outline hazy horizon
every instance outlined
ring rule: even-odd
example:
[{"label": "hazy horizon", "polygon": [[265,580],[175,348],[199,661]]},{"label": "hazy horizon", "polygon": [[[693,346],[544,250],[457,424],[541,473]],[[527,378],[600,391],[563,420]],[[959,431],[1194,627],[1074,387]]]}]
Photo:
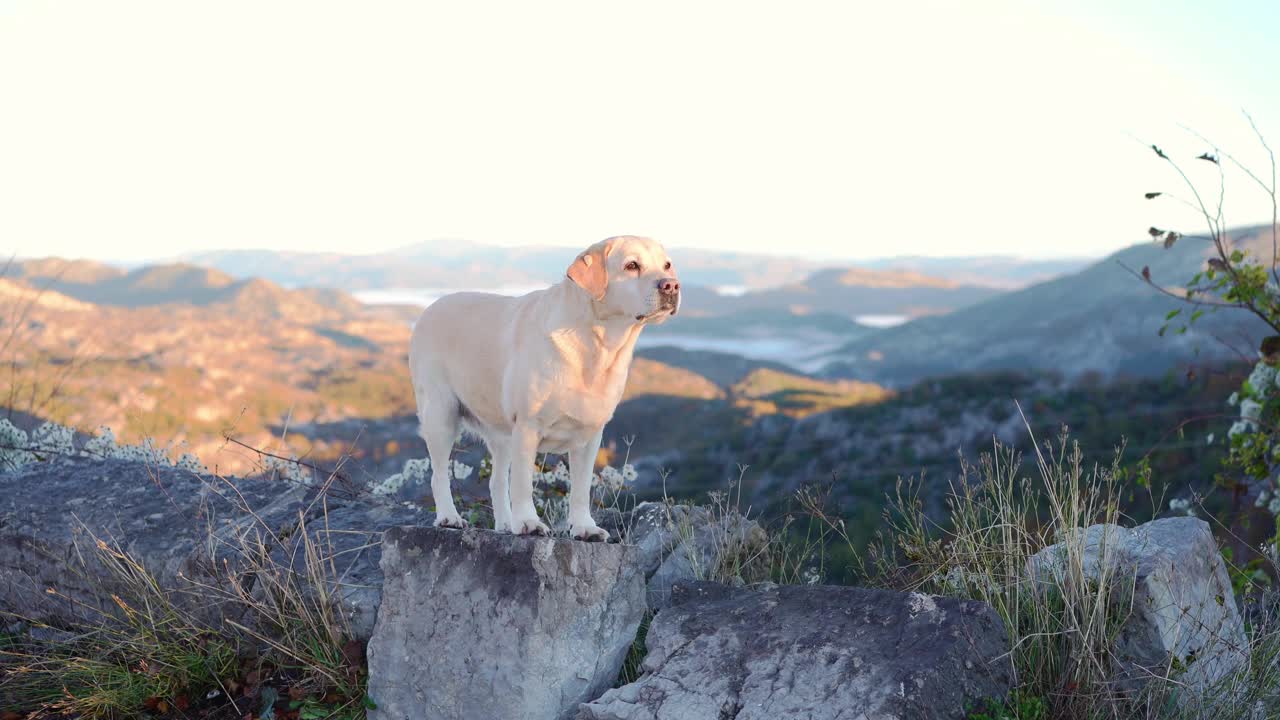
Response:
[{"label": "hazy horizon", "polygon": [[[1098,255],[1037,255],[1005,253],[967,254],[910,254],[863,256],[810,256],[787,250],[791,247],[738,250],[727,248],[688,246],[669,246],[671,250],[810,260],[816,263],[865,263],[869,264],[899,261],[991,260],[996,261],[1035,263],[1068,262],[1075,261],[1090,262],[1102,259],[1116,251],[1145,243],[1138,241]],[[289,254],[328,254],[340,256],[366,257],[393,253],[419,244],[412,243],[396,247],[361,251],[325,250],[310,250],[303,248],[239,247],[216,247],[197,249],[177,254],[121,258],[91,255],[66,255],[46,253],[13,254],[13,259],[20,261],[54,258],[95,262],[126,269],[155,265],[187,263],[198,264],[200,258],[219,253],[257,252]],[[581,248],[567,243],[558,245],[548,244],[521,246],[484,243],[473,243],[479,247],[522,249],[562,249],[570,253]],[[450,239],[434,239],[426,243],[446,242]]]}]

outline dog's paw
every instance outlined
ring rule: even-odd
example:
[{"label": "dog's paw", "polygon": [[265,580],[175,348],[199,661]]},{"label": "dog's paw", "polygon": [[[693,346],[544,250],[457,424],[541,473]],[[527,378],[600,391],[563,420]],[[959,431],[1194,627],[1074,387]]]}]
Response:
[{"label": "dog's paw", "polygon": [[511,532],[512,528],[510,521],[505,519],[495,519],[494,530],[497,532]]},{"label": "dog's paw", "polygon": [[588,525],[576,525],[571,528],[571,535],[574,539],[589,542],[608,542],[610,537],[609,532],[593,524]]},{"label": "dog's paw", "polygon": [[438,528],[444,528],[465,529],[468,527],[468,523],[456,513],[450,514],[438,514],[433,525]]},{"label": "dog's paw", "polygon": [[511,530],[514,534],[521,535],[550,536],[551,532],[549,527],[535,517],[521,521],[513,520]]}]

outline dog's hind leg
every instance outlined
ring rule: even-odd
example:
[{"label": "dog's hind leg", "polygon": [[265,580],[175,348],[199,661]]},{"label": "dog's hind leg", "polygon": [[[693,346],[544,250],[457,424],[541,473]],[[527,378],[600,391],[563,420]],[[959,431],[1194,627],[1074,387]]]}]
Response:
[{"label": "dog's hind leg", "polygon": [[434,393],[423,388],[415,388],[419,407],[420,433],[427,445],[430,460],[432,496],[436,507],[435,527],[465,528],[466,523],[459,514],[452,499],[451,486],[451,451],[458,434],[460,415],[458,400],[447,389],[436,387]]}]

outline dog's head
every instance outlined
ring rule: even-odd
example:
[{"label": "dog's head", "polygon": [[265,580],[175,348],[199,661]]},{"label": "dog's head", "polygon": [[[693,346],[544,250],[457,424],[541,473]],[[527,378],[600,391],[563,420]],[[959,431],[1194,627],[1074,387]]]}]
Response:
[{"label": "dog's head", "polygon": [[566,276],[583,289],[611,316],[626,316],[637,322],[660,323],[677,313],[680,305],[680,286],[673,264],[662,245],[653,239],[635,236],[618,236],[596,243],[579,255],[566,271]]}]

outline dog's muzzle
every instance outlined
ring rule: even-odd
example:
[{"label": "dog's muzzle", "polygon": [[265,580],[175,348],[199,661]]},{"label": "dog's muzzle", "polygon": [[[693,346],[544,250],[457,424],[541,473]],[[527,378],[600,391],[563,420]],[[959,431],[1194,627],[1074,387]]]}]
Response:
[{"label": "dog's muzzle", "polygon": [[664,278],[658,282],[658,287],[660,299],[660,310],[669,310],[672,315],[677,314],[680,304],[680,285],[678,280],[674,278]]}]

